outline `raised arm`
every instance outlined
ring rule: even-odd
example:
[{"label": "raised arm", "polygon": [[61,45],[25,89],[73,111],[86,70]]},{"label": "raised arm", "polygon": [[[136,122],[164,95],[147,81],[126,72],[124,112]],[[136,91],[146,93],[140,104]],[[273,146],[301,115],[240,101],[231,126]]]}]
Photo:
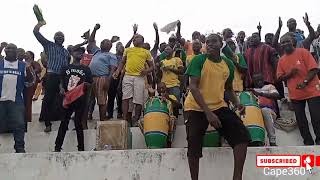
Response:
[{"label": "raised arm", "polygon": [[281,30],[281,29],[283,25],[281,18],[280,16],[279,18],[279,25],[274,37],[272,42],[272,46],[273,48],[277,48],[278,46],[280,36]]},{"label": "raised arm", "polygon": [[43,36],[40,32],[40,28],[45,25],[45,22],[38,22],[38,23],[34,28],[33,32],[37,40],[44,46],[49,43],[51,42]]},{"label": "raised arm", "polygon": [[138,26],[139,25],[135,24],[133,26],[133,36],[132,37],[125,46],[125,48],[129,48],[130,47],[133,40],[136,34],[138,29]]},{"label": "raised arm", "polygon": [[261,40],[261,31],[262,27],[260,23],[260,21],[257,27],[260,38]]},{"label": "raised arm", "polygon": [[92,52],[92,49],[97,48],[98,48],[96,44],[95,36],[98,29],[100,29],[100,24],[96,24],[89,38],[88,43],[88,50],[89,48]]},{"label": "raised arm", "polygon": [[153,26],[156,34],[156,38],[154,46],[151,51],[151,52],[153,56],[154,59],[157,54],[157,52],[159,48],[159,40],[160,42],[159,37],[158,27],[156,23],[154,23]]},{"label": "raised arm", "polygon": [[74,50],[79,48],[87,44],[88,44],[88,40],[85,40],[85,41],[79,44],[72,46],[72,50]]},{"label": "raised arm", "polygon": [[309,21],[308,15],[309,14],[305,13],[305,17],[303,17],[304,22],[306,25],[309,31],[309,35],[308,36],[303,42],[303,47],[308,50],[310,50],[310,47],[313,41],[316,38],[316,34],[313,27],[311,25]]},{"label": "raised arm", "polygon": [[177,30],[176,34],[177,40],[180,44],[182,44],[181,41],[182,38],[181,33],[181,23],[182,22],[178,21],[177,26]]}]

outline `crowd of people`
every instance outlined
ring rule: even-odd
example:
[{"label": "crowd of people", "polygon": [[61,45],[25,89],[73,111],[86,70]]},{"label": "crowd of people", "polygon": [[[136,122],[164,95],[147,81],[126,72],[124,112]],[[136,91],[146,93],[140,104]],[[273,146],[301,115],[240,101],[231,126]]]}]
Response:
[{"label": "crowd of people", "polygon": [[[235,36],[230,28],[226,28],[221,33],[205,35],[197,31],[193,32],[191,41],[181,37],[181,21],[176,22],[177,31],[165,42],[161,43],[157,24],[153,24],[156,36],[155,44],[152,48],[138,32],[138,25],[133,25],[133,36],[125,46],[119,41],[120,37],[114,36],[110,39],[103,39],[98,47],[95,37],[100,27],[97,23],[92,30],[83,34],[84,42],[76,45],[70,45],[66,49],[63,45],[66,36],[61,32],[54,33],[54,41],[47,40],[39,31],[46,23],[41,21],[34,27],[33,34],[44,49],[40,60],[35,61],[33,52],[24,50],[11,43],[1,43],[0,54],[4,49],[5,55],[0,61],[0,130],[11,130],[14,136],[15,143],[14,147],[17,153],[25,153],[24,136],[26,129],[26,123],[32,120],[32,101],[38,100],[40,93],[44,94],[41,111],[40,120],[45,122],[45,132],[51,132],[51,121],[61,120],[54,150],[60,153],[70,119],[74,119],[79,151],[84,151],[84,140],[83,129],[87,128],[87,120],[91,120],[96,103],[99,108],[99,120],[103,121],[114,118],[127,120],[131,127],[139,125],[145,102],[148,98],[156,95],[173,103],[173,116],[178,117],[182,109],[186,127],[188,146],[188,159],[192,180],[198,179],[199,159],[202,155],[202,140],[209,124],[219,131],[234,150],[234,180],[242,179],[242,172],[250,136],[237,112],[243,115],[245,107],[239,102],[239,92],[248,91],[255,95],[261,108],[270,146],[276,146],[276,136],[273,123],[276,119],[281,118],[278,101],[285,98],[294,111],[299,129],[305,145],[320,145],[320,114],[317,110],[320,106],[320,86],[318,64],[320,57],[320,24],[315,31],[306,14],[303,20],[310,34],[305,38],[303,31],[297,29],[296,20],[292,18],[287,21],[288,31],[280,38],[283,23],[279,17],[279,26],[275,33],[267,33],[262,43],[260,22],[257,27],[258,31],[247,37],[243,30]],[[305,110],[307,101],[316,140],[311,137]],[[117,103],[117,117],[114,113],[115,98]],[[285,97],[284,87],[288,88],[289,97]],[[115,43],[116,53],[109,52]]]}]

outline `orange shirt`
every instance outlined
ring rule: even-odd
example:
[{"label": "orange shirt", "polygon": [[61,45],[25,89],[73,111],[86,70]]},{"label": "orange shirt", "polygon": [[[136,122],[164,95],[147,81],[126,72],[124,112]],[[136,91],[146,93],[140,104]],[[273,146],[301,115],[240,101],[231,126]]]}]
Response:
[{"label": "orange shirt", "polygon": [[[194,53],[193,54],[192,42],[186,42],[184,48],[186,49],[187,57],[189,55],[193,55]],[[201,52],[203,53],[207,51],[206,50],[205,44],[202,44],[202,47],[200,51]]]},{"label": "orange shirt", "polygon": [[288,74],[293,68],[297,68],[299,70],[298,73],[287,81],[290,99],[297,100],[301,100],[308,99],[314,97],[320,96],[320,85],[318,76],[315,76],[314,79],[309,82],[307,86],[303,89],[297,89],[297,84],[302,83],[305,79],[306,78],[309,71],[318,67],[316,62],[310,52],[302,48],[296,48],[294,52],[292,54],[288,55],[284,55],[280,58],[277,69],[277,77],[279,78],[280,76]]}]

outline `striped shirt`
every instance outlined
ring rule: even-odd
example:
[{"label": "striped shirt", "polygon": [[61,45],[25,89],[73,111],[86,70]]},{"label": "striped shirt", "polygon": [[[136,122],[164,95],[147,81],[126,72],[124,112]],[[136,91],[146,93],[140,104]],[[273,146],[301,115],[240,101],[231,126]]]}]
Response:
[{"label": "striped shirt", "polygon": [[25,63],[17,60],[18,61],[10,62],[6,60],[2,59],[0,61],[0,101],[10,101],[15,102],[19,104],[23,104],[23,92],[25,85],[26,65]]},{"label": "striped shirt", "polygon": [[37,40],[41,43],[43,47],[48,59],[47,62],[47,72],[58,74],[60,74],[63,67],[67,66],[68,64],[68,60],[70,56],[68,51],[62,46],[48,40],[39,32],[34,32],[34,34]]},{"label": "striped shirt", "polygon": [[254,74],[263,74],[264,80],[266,82],[273,84],[275,81],[276,76],[275,78],[276,70],[274,66],[272,65],[277,63],[272,62],[278,55],[275,49],[268,45],[263,43],[261,43],[256,47],[250,48],[246,50],[245,57],[247,61],[248,67],[247,82],[250,87],[253,83],[253,79],[252,79]]}]

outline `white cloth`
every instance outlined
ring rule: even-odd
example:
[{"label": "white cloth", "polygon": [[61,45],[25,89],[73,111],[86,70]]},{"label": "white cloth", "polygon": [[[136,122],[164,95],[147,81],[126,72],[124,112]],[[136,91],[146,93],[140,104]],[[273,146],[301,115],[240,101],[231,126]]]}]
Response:
[{"label": "white cloth", "polygon": [[168,35],[171,31],[175,31],[176,28],[179,21],[176,21],[172,22],[166,25],[162,28],[161,27],[161,32],[166,32]]},{"label": "white cloth", "polygon": [[255,88],[253,89],[257,92],[260,92],[269,94],[278,93],[278,92],[274,85],[270,84],[266,85],[265,85],[261,88]]}]

